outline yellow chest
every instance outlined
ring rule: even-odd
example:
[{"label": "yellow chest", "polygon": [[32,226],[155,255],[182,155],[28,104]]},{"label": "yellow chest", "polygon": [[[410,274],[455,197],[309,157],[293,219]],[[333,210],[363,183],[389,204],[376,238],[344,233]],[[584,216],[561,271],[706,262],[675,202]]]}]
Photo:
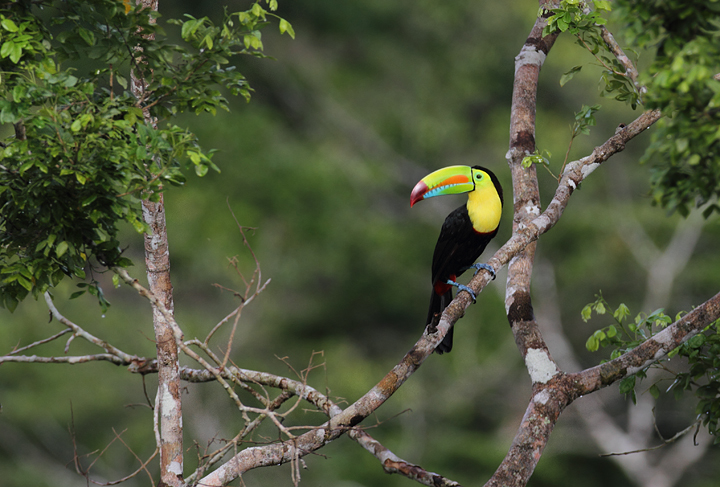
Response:
[{"label": "yellow chest", "polygon": [[502,204],[496,191],[492,190],[476,190],[468,193],[467,210],[474,229],[480,233],[488,233],[494,231],[498,226],[500,221],[502,210]]}]

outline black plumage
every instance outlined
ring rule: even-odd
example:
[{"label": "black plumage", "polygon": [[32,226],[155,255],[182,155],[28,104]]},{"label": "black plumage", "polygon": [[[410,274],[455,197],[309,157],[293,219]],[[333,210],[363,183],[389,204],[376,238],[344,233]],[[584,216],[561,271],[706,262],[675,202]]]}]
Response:
[{"label": "black plumage", "polygon": [[[475,263],[491,240],[495,237],[498,231],[498,227],[487,233],[479,233],[474,228],[468,212],[467,206],[463,205],[450,213],[444,222],[434,251],[432,265],[432,290],[430,304],[427,319],[428,324],[436,324],[440,315],[453,299],[452,286],[447,283],[448,279],[454,281]],[[440,354],[450,352],[452,348],[453,338],[453,328],[451,328],[443,340],[435,350]],[[474,168],[483,170],[490,176],[502,204],[503,200],[502,189],[495,175],[490,170],[477,166]]]}]

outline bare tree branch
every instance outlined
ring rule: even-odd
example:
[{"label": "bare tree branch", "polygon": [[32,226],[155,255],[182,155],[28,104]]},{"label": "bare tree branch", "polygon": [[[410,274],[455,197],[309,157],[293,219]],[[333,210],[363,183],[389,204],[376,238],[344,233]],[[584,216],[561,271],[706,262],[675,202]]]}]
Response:
[{"label": "bare tree branch", "polygon": [[[56,320],[66,326],[67,328],[52,336],[12,351],[4,356],[0,356],[0,363],[9,362],[36,363],[58,363],[75,364],[96,361],[108,361],[117,365],[131,366],[139,369],[147,363],[147,359],[126,353],[103,340],[93,335],[62,315],[55,306],[49,293],[45,292],[44,297],[52,315]],[[103,349],[106,353],[77,356],[44,357],[36,355],[29,356],[16,354],[55,340],[68,333],[72,333],[71,337],[79,337]],[[67,346],[65,352],[68,353]]]},{"label": "bare tree branch", "polygon": [[74,336],[78,336],[102,348],[108,353],[120,359],[125,363],[132,363],[140,358],[139,357],[125,353],[105,341],[100,339],[89,333],[62,315],[55,306],[49,293],[45,291],[44,296],[45,300],[54,318],[72,330]]},{"label": "bare tree branch", "polygon": [[26,346],[19,348],[15,349],[6,355],[14,355],[24,351],[35,347],[43,344],[51,342],[65,334],[69,333],[73,330],[71,328],[67,328],[54,335],[45,339],[37,341]]},{"label": "bare tree branch", "polygon": [[20,355],[22,356],[12,355],[7,355],[0,358],[0,363],[8,363],[12,362],[19,363],[59,363],[74,364],[85,363],[93,361],[106,361],[111,362],[117,365],[126,365],[126,363],[115,355],[107,354],[95,354],[91,355],[76,356],[64,357],[46,357],[34,355],[30,356]]},{"label": "bare tree branch", "polygon": [[379,460],[386,473],[398,473],[421,484],[431,487],[461,487],[461,484],[446,478],[438,474],[424,470],[422,467],[408,462],[398,457],[391,451],[384,446],[363,430],[356,428],[350,431],[348,435]]}]

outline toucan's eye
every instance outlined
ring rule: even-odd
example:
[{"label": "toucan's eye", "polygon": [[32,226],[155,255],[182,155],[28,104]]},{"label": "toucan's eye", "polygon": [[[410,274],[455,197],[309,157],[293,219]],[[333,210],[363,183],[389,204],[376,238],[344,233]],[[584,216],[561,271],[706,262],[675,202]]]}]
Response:
[{"label": "toucan's eye", "polygon": [[480,180],[482,180],[483,176],[483,174],[481,173],[476,173],[475,175],[475,179],[479,181]]}]

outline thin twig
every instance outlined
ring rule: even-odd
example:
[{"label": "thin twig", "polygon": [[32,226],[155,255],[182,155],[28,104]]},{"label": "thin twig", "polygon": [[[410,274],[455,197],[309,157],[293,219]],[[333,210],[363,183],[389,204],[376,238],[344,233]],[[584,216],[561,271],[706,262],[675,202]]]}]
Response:
[{"label": "thin twig", "polygon": [[64,356],[56,357],[58,356],[46,357],[34,355],[30,356],[14,356],[8,355],[0,357],[0,363],[55,363],[74,364],[85,363],[93,361],[107,361],[119,365],[131,365],[115,355],[109,354],[93,354],[95,355],[73,356],[68,357]]},{"label": "thin twig", "polygon": [[135,458],[140,463],[140,467],[132,473],[118,480],[107,482],[99,482],[91,480],[94,484],[103,486],[116,485],[124,482],[138,475],[141,471],[145,471],[153,487],[155,487],[155,484],[152,475],[147,468],[147,465],[156,457],[159,452],[159,448],[156,448],[150,457],[144,462],[129,446],[121,437],[122,431],[119,435],[114,428],[112,429],[116,439],[120,441]]},{"label": "thin twig", "polygon": [[39,345],[50,342],[58,338],[63,335],[72,331],[70,328],[67,328],[48,338],[35,342],[24,347],[14,349],[14,350],[7,354],[10,355],[14,355]]},{"label": "thin twig", "polygon": [[652,447],[624,452],[614,452],[601,454],[598,456],[602,457],[619,456],[628,455],[636,453],[646,452],[656,450],[664,447],[674,442],[697,427],[700,423],[700,420],[697,420],[690,425],[684,429],[678,432],[672,437],[668,439],[663,439],[663,442],[660,444]]},{"label": "thin twig", "polygon": [[140,357],[128,354],[119,349],[87,332],[79,326],[63,316],[54,305],[52,298],[48,292],[44,292],[44,296],[45,300],[54,318],[72,330],[75,336],[79,336],[103,349],[108,353],[115,356],[124,362],[131,363]]}]

